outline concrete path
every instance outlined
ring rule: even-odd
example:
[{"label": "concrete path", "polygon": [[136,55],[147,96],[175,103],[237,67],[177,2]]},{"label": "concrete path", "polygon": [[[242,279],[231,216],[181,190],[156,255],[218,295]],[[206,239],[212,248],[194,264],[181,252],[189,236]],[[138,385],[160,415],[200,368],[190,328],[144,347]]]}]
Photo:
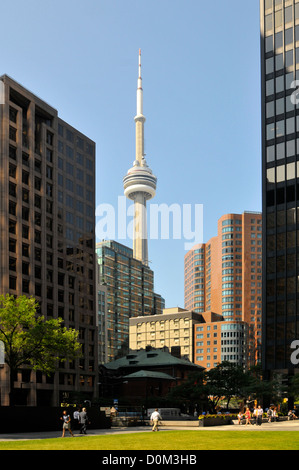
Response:
[{"label": "concrete path", "polygon": [[[299,431],[299,419],[294,421],[287,421],[275,423],[264,423],[260,426],[254,425],[228,425],[208,427],[168,426],[160,426],[160,432],[188,430],[200,432],[203,431],[234,431],[238,432],[249,431],[255,432],[272,431]],[[60,431],[56,431],[52,432],[26,433],[4,434],[0,434],[0,441],[33,440],[56,438],[61,438],[62,432]],[[88,430],[87,436],[96,436],[118,434],[128,433],[151,432],[151,427],[147,426],[140,426],[138,427],[117,428],[94,430]],[[75,438],[84,439],[85,436],[80,435],[74,431]],[[66,438],[71,438],[69,434],[66,433]]]}]

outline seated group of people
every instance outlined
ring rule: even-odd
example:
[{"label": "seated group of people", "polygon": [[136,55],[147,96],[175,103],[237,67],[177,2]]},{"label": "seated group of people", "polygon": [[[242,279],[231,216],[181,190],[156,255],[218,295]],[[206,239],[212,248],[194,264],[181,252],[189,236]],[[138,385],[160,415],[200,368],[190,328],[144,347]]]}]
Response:
[{"label": "seated group of people", "polygon": [[[259,406],[254,408],[253,412],[250,411],[249,407],[247,407],[245,412],[243,413],[240,411],[238,415],[238,424],[242,424],[245,418],[245,424],[254,424],[261,425],[263,417],[263,409]],[[278,415],[277,407],[271,407],[266,410],[267,419],[268,423],[278,421],[279,418]],[[288,413],[288,420],[296,419],[298,418],[294,410],[290,410]]]}]

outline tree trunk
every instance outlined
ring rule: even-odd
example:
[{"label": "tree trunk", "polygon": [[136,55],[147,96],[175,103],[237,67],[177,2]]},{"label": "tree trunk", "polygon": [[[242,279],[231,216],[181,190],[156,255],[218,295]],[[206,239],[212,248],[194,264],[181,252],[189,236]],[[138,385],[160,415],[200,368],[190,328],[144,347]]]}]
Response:
[{"label": "tree trunk", "polygon": [[9,406],[13,407],[14,405],[15,407],[15,393],[14,384],[15,370],[14,372],[11,368],[9,372],[10,376],[10,381],[9,379],[10,384],[9,401],[10,401]]}]

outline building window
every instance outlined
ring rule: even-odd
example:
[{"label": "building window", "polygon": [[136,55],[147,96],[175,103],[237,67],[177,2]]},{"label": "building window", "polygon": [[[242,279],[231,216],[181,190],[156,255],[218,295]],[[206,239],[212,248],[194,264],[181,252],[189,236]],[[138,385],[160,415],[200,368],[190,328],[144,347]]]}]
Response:
[{"label": "building window", "polygon": [[12,276],[9,276],[9,289],[14,290],[16,290],[17,278]]},{"label": "building window", "polygon": [[9,129],[9,136],[10,140],[15,141],[16,143],[16,138],[17,130],[14,128],[10,126]]}]

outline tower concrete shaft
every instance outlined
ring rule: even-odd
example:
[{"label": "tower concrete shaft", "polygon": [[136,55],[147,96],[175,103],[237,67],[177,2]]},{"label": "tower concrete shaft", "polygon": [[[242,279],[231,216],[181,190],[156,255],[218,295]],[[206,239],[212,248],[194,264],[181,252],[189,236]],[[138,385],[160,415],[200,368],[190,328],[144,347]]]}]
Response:
[{"label": "tower concrete shaft", "polygon": [[134,229],[133,250],[134,258],[135,258],[143,262],[143,264],[148,265],[148,247],[147,228],[146,197],[143,192],[137,192],[134,197]]},{"label": "tower concrete shaft", "polygon": [[155,196],[157,179],[153,174],[151,170],[146,163],[144,151],[144,128],[145,118],[143,114],[143,94],[141,72],[141,52],[139,49],[139,70],[137,88],[137,113],[134,119],[136,124],[135,128],[136,138],[136,153],[135,160],[132,167],[123,179],[125,196],[134,201],[134,217],[133,240],[133,256],[144,264],[148,266],[148,248],[147,223],[146,202]]}]

